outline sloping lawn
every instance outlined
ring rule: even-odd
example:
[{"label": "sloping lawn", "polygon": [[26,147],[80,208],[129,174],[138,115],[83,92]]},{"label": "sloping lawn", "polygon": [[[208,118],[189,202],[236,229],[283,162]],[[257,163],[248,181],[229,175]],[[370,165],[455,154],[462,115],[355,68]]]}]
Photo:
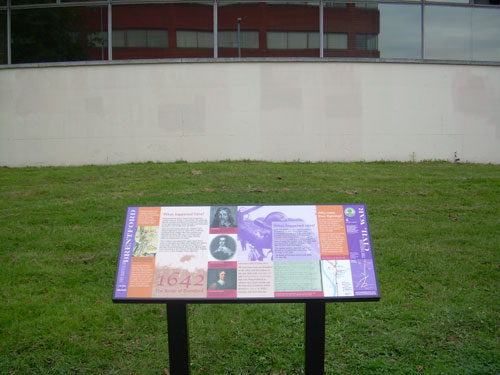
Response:
[{"label": "sloping lawn", "polygon": [[[165,305],[114,304],[111,300],[125,212],[128,205],[365,203],[367,207],[381,294],[380,302],[327,304],[325,374],[500,374],[500,165],[433,163],[273,163],[242,161],[207,163],[154,163],[102,166],[0,169],[0,374],[168,374],[168,348]],[[188,305],[189,315],[192,374],[302,374],[304,363],[304,304],[246,304],[224,305]]]}]

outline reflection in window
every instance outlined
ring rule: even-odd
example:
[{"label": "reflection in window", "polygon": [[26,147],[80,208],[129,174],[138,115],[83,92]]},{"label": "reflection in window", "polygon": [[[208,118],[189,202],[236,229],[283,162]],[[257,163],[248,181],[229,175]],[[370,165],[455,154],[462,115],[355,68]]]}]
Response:
[{"label": "reflection in window", "polygon": [[425,58],[434,59],[477,61],[500,61],[500,9],[488,8],[489,9],[476,8],[435,6],[426,6],[425,33]]},{"label": "reflection in window", "polygon": [[323,12],[324,16],[324,57],[380,57],[380,53],[378,49],[378,37],[380,30],[380,12],[377,3],[346,3],[341,8],[338,3],[331,1],[326,1]]},{"label": "reflection in window", "polygon": [[130,30],[113,30],[112,37],[113,35],[113,47],[120,47],[124,48],[129,47],[162,48],[168,48],[168,30],[145,30],[134,29]]},{"label": "reflection in window", "polygon": [[153,48],[168,48],[168,30],[146,30],[146,47]]},{"label": "reflection in window", "polygon": [[450,3],[454,3],[469,4],[469,0],[426,0],[426,2],[435,2]]},{"label": "reflection in window", "polygon": [[344,33],[325,33],[324,46],[325,49],[347,49],[348,47],[348,35]]},{"label": "reflection in window", "polygon": [[[432,59],[472,61],[500,61],[500,11],[499,0],[427,0],[424,14],[426,23],[422,28],[422,9],[418,0],[403,0],[405,4],[369,2],[342,2],[323,0],[323,53],[325,57]],[[103,60],[108,59],[107,0],[11,0],[13,7],[11,13],[12,63]],[[320,22],[319,1],[217,1],[218,41],[218,57],[236,57],[240,46],[243,57],[318,57],[320,44],[319,26]],[[157,1],[152,3],[126,4],[113,3],[113,60],[130,59],[214,57],[213,1],[175,1],[167,3]],[[7,0],[0,1],[0,64],[7,64]],[[69,6],[76,1],[102,1],[103,6]],[[67,3],[62,7],[36,8],[45,4]],[[425,51],[422,57],[423,28],[425,32]],[[431,3],[435,1],[455,3],[455,5]],[[463,6],[472,3],[489,6]],[[237,30],[240,26],[239,41]]]},{"label": "reflection in window", "polygon": [[131,47],[146,47],[147,45],[147,30],[135,29],[131,30],[127,30],[127,45]]},{"label": "reflection in window", "polygon": [[378,50],[378,39],[377,35],[369,34],[357,34],[356,37],[356,48],[359,50],[364,50],[371,51]]},{"label": "reflection in window", "polygon": [[6,15],[6,11],[0,11],[0,64],[7,64],[8,60],[7,51],[7,28]]},{"label": "reflection in window", "polygon": [[318,2],[317,0],[315,1],[305,1],[301,2],[295,1],[273,1],[273,3],[271,4],[280,5],[292,5],[311,6],[318,6]]},{"label": "reflection in window", "polygon": [[32,9],[12,10],[12,63],[54,62],[100,60],[107,59],[107,42],[102,41],[107,39],[107,7],[68,7],[58,8]]},{"label": "reflection in window", "polygon": [[319,46],[319,3],[309,2],[303,4],[290,2],[282,4],[268,3],[266,9],[266,42],[269,56],[317,57],[320,55]]},{"label": "reflection in window", "polygon": [[379,4],[374,2],[372,3],[355,3],[355,7],[359,9],[378,9]]},{"label": "reflection in window", "polygon": [[184,30],[178,30],[176,33],[176,43],[178,48],[213,48],[213,32],[198,31]]},{"label": "reflection in window", "polygon": [[286,31],[267,31],[267,45],[269,49],[315,49],[319,48],[319,32],[308,32]]},{"label": "reflection in window", "polygon": [[500,9],[488,8],[450,7],[444,6],[427,6],[426,11],[425,28],[425,58],[451,60],[480,61],[500,61]]},{"label": "reflection in window", "polygon": [[426,6],[425,11],[425,45],[424,57],[428,59],[459,60],[472,60],[472,41],[471,26],[472,8],[460,7],[432,6]]},{"label": "reflection in window", "polygon": [[[218,56],[223,57],[234,57],[238,56],[236,28],[239,24],[241,31],[242,57],[319,57],[319,1],[303,2],[242,2],[220,1],[218,5]],[[227,41],[223,38],[231,38],[232,42]]]},{"label": "reflection in window", "polygon": [[213,7],[211,3],[183,2],[164,4],[145,4],[113,5],[113,30],[117,31],[115,36],[113,31],[113,59],[139,59],[170,58],[213,57]]},{"label": "reflection in window", "polygon": [[[107,31],[99,31],[95,32],[89,32],[87,35],[87,40],[89,47],[98,48],[107,48],[108,44],[107,35]],[[78,37],[77,34],[75,34],[75,37]]]},{"label": "reflection in window", "polygon": [[500,61],[500,9],[486,9],[474,8],[472,11],[472,50],[473,60],[478,61]]},{"label": "reflection in window", "polygon": [[324,5],[325,9],[326,7],[333,8],[347,8],[347,4],[345,3],[329,2],[325,2]]},{"label": "reflection in window", "polygon": [[[237,31],[218,31],[218,46],[222,48],[238,48],[238,36]],[[240,40],[241,48],[246,48],[255,49],[259,48],[259,35],[258,31],[252,31],[244,30],[240,32]]]},{"label": "reflection in window", "polygon": [[11,0],[11,5],[20,5],[39,4],[45,4],[56,3],[56,0]]},{"label": "reflection in window", "polygon": [[419,5],[405,4],[379,4],[380,16],[379,50],[382,58],[393,58],[416,59],[421,58],[421,8]]}]

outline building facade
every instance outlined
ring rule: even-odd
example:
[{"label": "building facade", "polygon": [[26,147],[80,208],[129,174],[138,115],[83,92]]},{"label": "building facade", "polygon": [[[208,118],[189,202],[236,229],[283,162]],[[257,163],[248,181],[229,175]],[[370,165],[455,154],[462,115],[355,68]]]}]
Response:
[{"label": "building facade", "polygon": [[474,2],[389,1],[352,2],[324,1],[148,1],[0,0],[0,165],[14,166],[118,163],[151,160],[155,161],[241,159],[322,161],[456,159],[474,162],[500,163],[500,8],[495,0]]}]

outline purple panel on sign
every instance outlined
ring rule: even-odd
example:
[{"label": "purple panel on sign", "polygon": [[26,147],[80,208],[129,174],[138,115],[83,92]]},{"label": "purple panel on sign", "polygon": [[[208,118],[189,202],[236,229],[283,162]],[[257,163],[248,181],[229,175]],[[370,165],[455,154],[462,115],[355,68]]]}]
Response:
[{"label": "purple panel on sign", "polygon": [[130,271],[130,264],[132,255],[132,251],[134,247],[137,217],[138,213],[138,207],[129,207],[127,213],[123,235],[121,251],[115,288],[115,298],[123,298],[127,297],[128,284]]},{"label": "purple panel on sign", "polygon": [[373,260],[369,259],[351,260],[351,269],[353,282],[354,292],[354,296],[378,296],[377,284],[374,267]]},{"label": "purple panel on sign", "polygon": [[372,250],[370,236],[368,230],[366,207],[363,205],[343,205],[344,212],[346,231],[350,257],[351,260],[358,259],[372,259]]}]

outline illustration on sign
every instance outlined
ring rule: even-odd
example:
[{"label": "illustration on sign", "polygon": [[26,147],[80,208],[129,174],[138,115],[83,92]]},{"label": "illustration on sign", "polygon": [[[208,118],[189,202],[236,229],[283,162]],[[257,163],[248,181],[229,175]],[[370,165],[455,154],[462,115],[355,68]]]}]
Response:
[{"label": "illustration on sign", "polygon": [[298,205],[242,206],[209,206],[128,207],[127,212],[113,300],[178,299],[188,300],[211,299],[350,298],[378,298],[378,289],[365,205]]}]

